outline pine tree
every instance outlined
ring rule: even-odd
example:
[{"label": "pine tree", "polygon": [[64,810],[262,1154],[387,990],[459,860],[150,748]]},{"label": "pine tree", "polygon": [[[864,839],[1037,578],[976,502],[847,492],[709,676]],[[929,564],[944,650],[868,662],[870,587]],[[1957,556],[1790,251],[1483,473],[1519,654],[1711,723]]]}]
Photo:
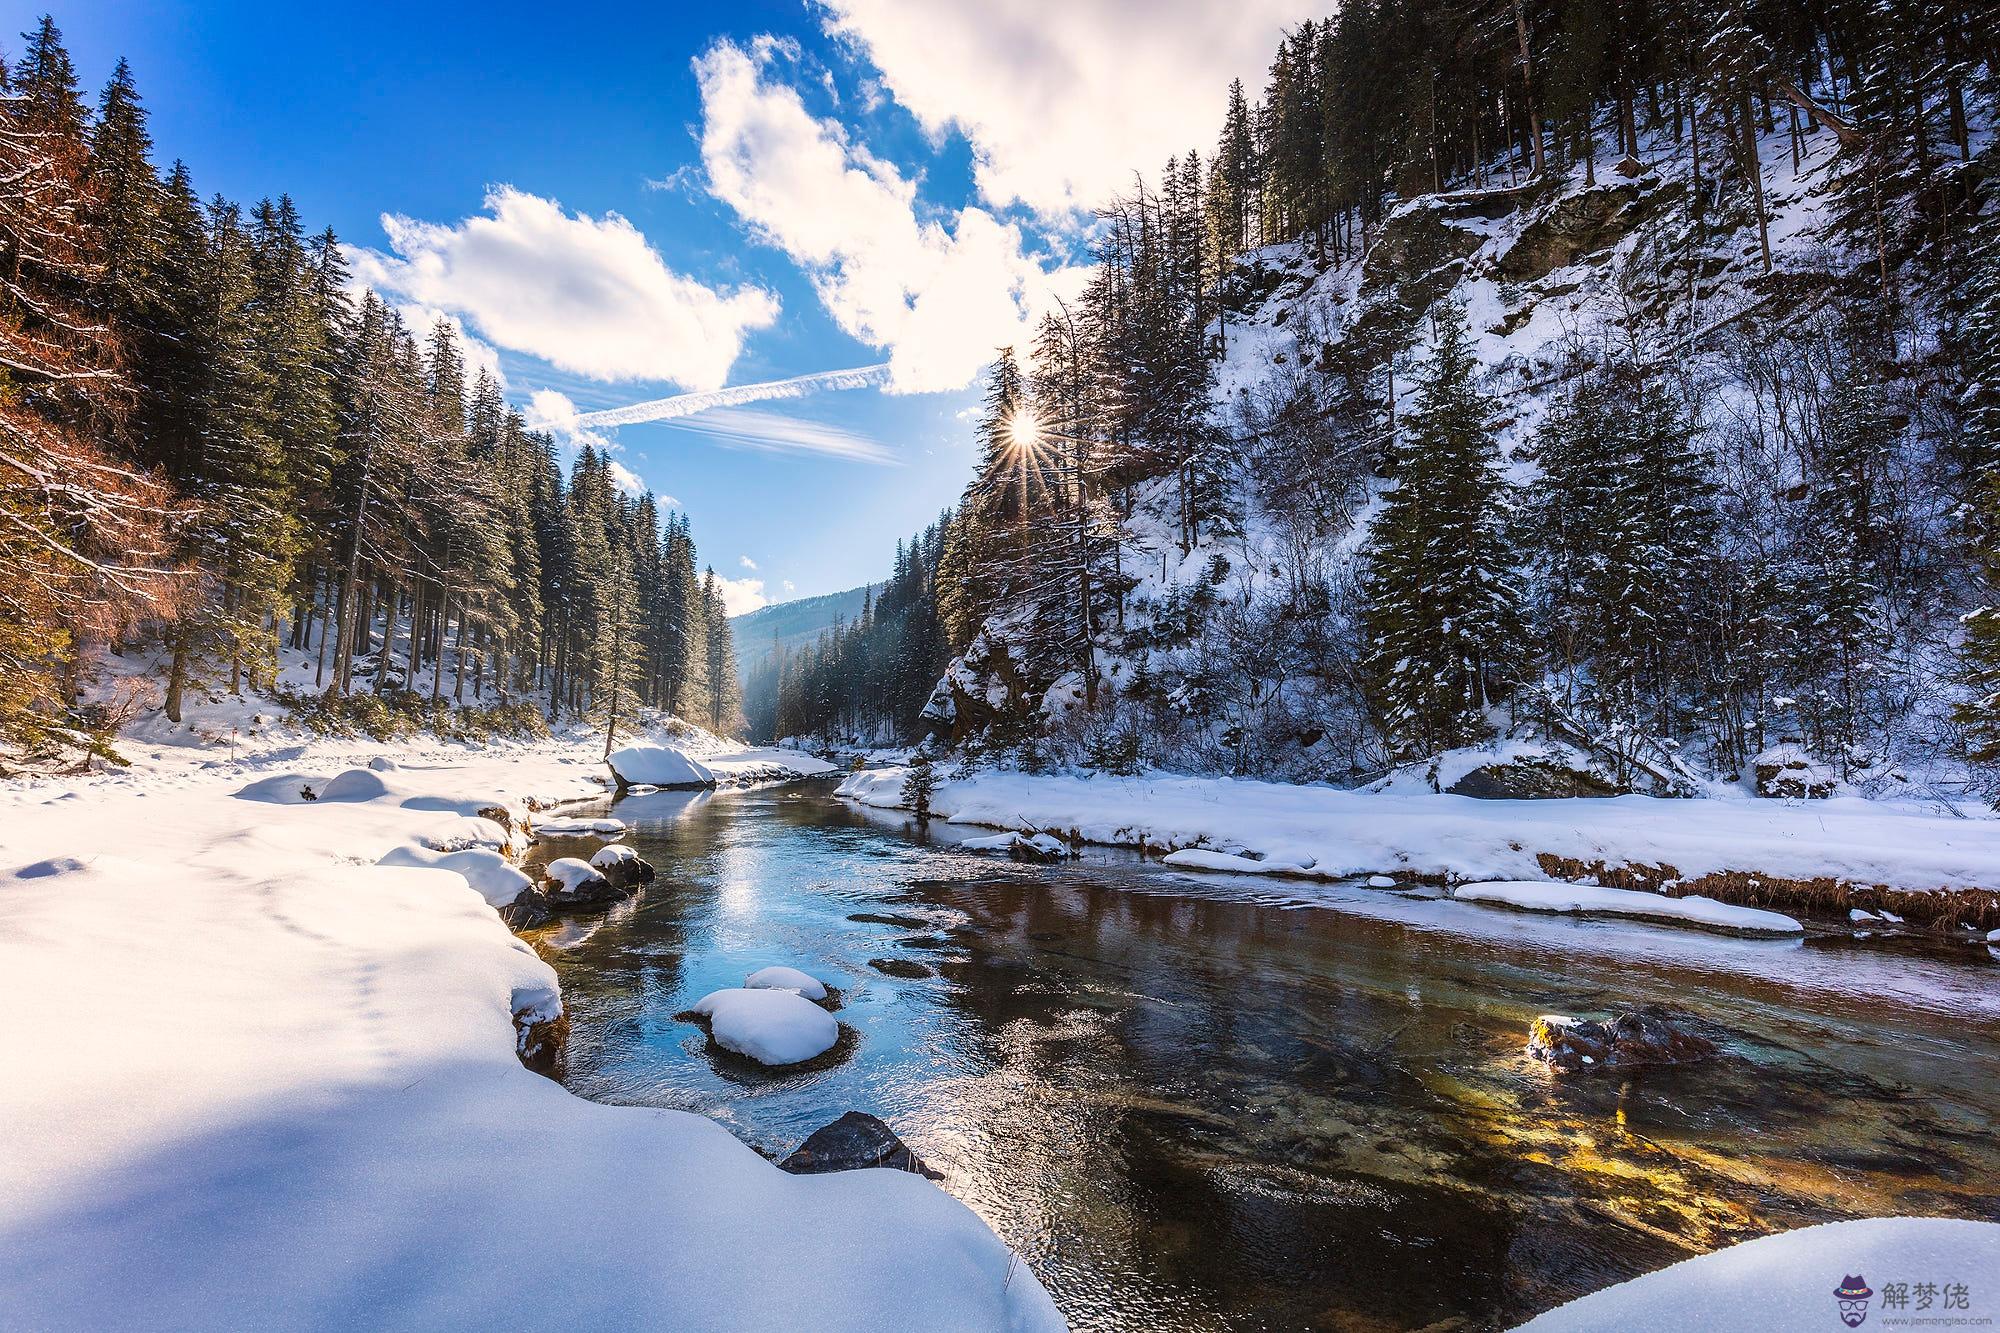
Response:
[{"label": "pine tree", "polygon": [[639,595],[629,554],[615,548],[611,553],[604,594],[604,610],[596,630],[599,642],[595,645],[596,676],[592,684],[591,725],[604,731],[604,754],[608,759],[620,736],[634,727],[639,713],[644,676],[640,639]]},{"label": "pine tree", "polygon": [[1964,415],[1960,489],[1964,496],[1965,530],[1977,563],[1978,593],[1985,601],[1963,616],[1962,671],[1971,696],[1957,708],[1957,719],[1966,728],[1969,754],[1977,763],[2000,763],[2000,175],[1989,174],[1985,185],[1986,209],[1976,247],[1961,340],[1965,379],[1960,400]]},{"label": "pine tree", "polygon": [[1432,318],[1432,351],[1416,385],[1418,402],[1394,451],[1399,475],[1371,534],[1365,584],[1369,674],[1374,680],[1384,732],[1403,753],[1428,754],[1477,741],[1492,732],[1486,713],[1520,675],[1521,635],[1510,545],[1506,537],[1506,497],[1493,430],[1494,406],[1476,387],[1477,366],[1461,309],[1449,305]]},{"label": "pine tree", "polygon": [[0,740],[24,755],[75,742],[101,749],[74,703],[82,639],[119,633],[143,617],[171,613],[185,592],[168,531],[179,506],[166,484],[109,446],[127,406],[115,332],[86,304],[107,272],[97,237],[84,223],[90,193],[83,111],[72,68],[53,23],[44,18],[18,68],[0,70],[0,251],[0,517],[0,706]]}]

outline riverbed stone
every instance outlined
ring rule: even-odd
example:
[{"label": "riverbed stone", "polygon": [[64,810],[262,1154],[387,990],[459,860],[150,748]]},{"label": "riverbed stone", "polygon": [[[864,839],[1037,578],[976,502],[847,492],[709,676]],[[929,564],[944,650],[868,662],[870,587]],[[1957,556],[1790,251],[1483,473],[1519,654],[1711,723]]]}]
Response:
[{"label": "riverbed stone", "polygon": [[529,887],[521,890],[514,900],[498,909],[501,919],[509,928],[517,931],[543,924],[552,917],[552,909],[549,900],[540,890]]},{"label": "riverbed stone", "polygon": [[608,907],[629,897],[636,891],[636,887],[619,887],[603,874],[598,873],[566,883],[553,879],[545,880],[544,892],[548,906],[554,911],[593,910]]},{"label": "riverbed stone", "polygon": [[1666,1011],[1654,1005],[1617,1012],[1603,1021],[1544,1014],[1533,1021],[1527,1052],[1562,1074],[1683,1063],[1707,1058],[1716,1052],[1712,1041],[1680,1026]]},{"label": "riverbed stone", "polygon": [[883,1120],[864,1112],[851,1110],[832,1123],[814,1132],[795,1152],[778,1164],[783,1170],[796,1174],[815,1174],[858,1169],[883,1167],[911,1172],[939,1181],[943,1175],[924,1164]]}]

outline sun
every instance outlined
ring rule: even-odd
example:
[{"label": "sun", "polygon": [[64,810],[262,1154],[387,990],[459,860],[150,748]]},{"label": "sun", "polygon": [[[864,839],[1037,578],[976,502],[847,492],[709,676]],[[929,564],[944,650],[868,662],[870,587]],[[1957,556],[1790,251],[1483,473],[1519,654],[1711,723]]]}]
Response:
[{"label": "sun", "polygon": [[1035,456],[1039,453],[1042,434],[1040,423],[1032,407],[1024,405],[1016,408],[1010,415],[1005,427],[1010,448],[1018,455]]}]

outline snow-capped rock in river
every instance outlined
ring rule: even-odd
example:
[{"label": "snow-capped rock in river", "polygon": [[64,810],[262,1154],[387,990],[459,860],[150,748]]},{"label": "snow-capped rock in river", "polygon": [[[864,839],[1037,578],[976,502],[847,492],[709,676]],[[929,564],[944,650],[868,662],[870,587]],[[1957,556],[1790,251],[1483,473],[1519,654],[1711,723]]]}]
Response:
[{"label": "snow-capped rock in river", "polygon": [[824,1000],[828,993],[825,985],[816,978],[798,969],[780,964],[762,968],[750,974],[743,983],[746,989],[774,989],[791,991],[810,1001]]},{"label": "snow-capped rock in river", "polygon": [[739,989],[716,990],[695,1003],[691,1011],[709,1019],[712,1037],[719,1046],[768,1066],[784,1066],[812,1059],[832,1048],[839,1039],[839,1025],[825,1010],[790,989]]}]

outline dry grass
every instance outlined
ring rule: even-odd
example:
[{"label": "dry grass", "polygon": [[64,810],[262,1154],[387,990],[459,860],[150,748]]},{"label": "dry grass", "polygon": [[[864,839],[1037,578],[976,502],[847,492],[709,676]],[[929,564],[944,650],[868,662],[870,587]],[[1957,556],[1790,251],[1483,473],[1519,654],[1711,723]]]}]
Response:
[{"label": "dry grass", "polygon": [[1880,885],[1863,885],[1832,877],[1794,879],[1747,871],[1725,871],[1685,879],[1673,865],[1636,863],[1613,866],[1540,852],[1536,858],[1544,873],[1565,881],[1591,878],[1608,887],[1659,892],[1674,897],[1698,895],[1733,904],[1843,920],[1851,908],[1891,912],[1911,927],[1942,933],[1956,926],[1986,930],[2000,928],[2000,892],[1988,889],[1903,889]]}]

